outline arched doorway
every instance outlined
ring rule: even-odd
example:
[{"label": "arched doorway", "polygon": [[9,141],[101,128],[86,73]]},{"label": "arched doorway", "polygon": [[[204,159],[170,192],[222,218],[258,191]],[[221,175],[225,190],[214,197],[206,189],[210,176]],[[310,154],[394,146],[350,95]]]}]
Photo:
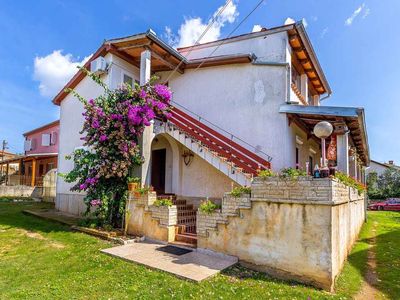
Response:
[{"label": "arched doorway", "polygon": [[166,194],[179,193],[179,165],[179,148],[173,140],[171,141],[169,137],[163,134],[159,134],[153,138],[151,146],[151,155],[150,178],[150,183],[158,195]]}]

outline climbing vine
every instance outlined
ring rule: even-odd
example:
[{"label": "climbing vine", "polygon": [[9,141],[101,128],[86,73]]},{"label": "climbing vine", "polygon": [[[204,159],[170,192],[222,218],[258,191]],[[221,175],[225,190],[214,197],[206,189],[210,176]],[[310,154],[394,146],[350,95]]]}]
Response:
[{"label": "climbing vine", "polygon": [[66,158],[74,161],[74,168],[68,173],[62,175],[66,182],[73,183],[72,191],[87,192],[84,200],[87,205],[87,212],[92,211],[101,223],[120,227],[121,218],[124,211],[127,194],[127,186],[129,173],[144,162],[139,144],[139,140],[146,126],[150,125],[152,120],[159,118],[165,120],[170,117],[170,108],[171,92],[165,85],[154,84],[155,78],[142,87],[135,83],[133,88],[126,85],[111,91],[97,76],[83,69],[92,79],[104,88],[104,94],[88,101],[74,91],[69,89],[84,105],[84,124],[81,132],[83,143],[83,147],[76,150]]}]

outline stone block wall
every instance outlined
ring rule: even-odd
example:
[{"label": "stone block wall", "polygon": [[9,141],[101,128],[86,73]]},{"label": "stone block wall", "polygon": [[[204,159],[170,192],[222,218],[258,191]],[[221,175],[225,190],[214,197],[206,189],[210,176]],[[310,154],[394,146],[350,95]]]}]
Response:
[{"label": "stone block wall", "polygon": [[34,187],[23,185],[8,186],[4,185],[0,185],[0,196],[19,197],[38,197],[38,198],[42,197],[42,188],[38,187]]},{"label": "stone block wall", "polygon": [[128,233],[135,235],[145,236],[149,238],[167,242],[173,241],[175,237],[175,227],[177,224],[177,207],[174,205],[169,207],[163,206],[158,207],[153,205],[157,197],[156,192],[150,192],[145,195],[140,195],[130,191],[126,208],[130,211],[130,217],[128,221]]},{"label": "stone block wall", "polygon": [[301,177],[293,180],[272,177],[267,179],[255,178],[251,187],[251,195],[238,198],[233,197],[228,194],[224,196],[221,210],[209,215],[198,212],[197,217],[198,247],[237,256],[242,264],[255,269],[267,272],[275,276],[299,281],[332,291],[336,279],[364,221],[364,195],[358,195],[357,191],[333,179],[316,179],[308,177]]}]

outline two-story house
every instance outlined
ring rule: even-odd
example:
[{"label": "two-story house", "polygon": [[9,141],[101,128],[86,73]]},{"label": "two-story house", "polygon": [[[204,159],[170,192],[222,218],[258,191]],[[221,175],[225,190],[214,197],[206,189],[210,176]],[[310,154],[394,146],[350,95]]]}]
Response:
[{"label": "two-story house", "polygon": [[57,168],[58,162],[58,147],[59,125],[59,120],[47,124],[23,134],[24,138],[24,155],[15,155],[7,157],[0,161],[0,170],[3,170],[1,175],[5,176],[3,182],[5,185],[24,185],[33,187],[37,186],[41,187],[43,182],[44,175],[49,171]]},{"label": "two-story house", "polygon": [[49,171],[57,168],[58,160],[58,147],[59,125],[59,120],[55,121],[32,130],[23,134],[24,138],[24,148],[25,154],[23,160],[23,166],[21,169],[21,175],[23,176],[24,184],[34,186],[41,186],[44,175]]},{"label": "two-story house", "polygon": [[[368,145],[363,108],[322,106],[323,102],[332,92],[302,23],[301,22],[174,50],[159,38],[153,31],[105,41],[85,66],[89,69],[100,61],[105,68],[96,71],[110,88],[116,88],[122,84],[145,83],[153,75],[159,76],[161,82],[166,82],[173,92],[174,115],[168,126],[157,122],[145,130],[141,149],[146,161],[138,172],[143,184],[153,185],[158,193],[171,193],[197,203],[200,198],[219,198],[234,185],[248,185],[259,167],[270,168],[277,171],[286,167],[294,167],[311,170],[321,160],[321,142],[313,134],[313,126],[321,120],[329,121],[336,129],[327,144],[336,143],[336,156],[329,162],[344,172],[362,180],[365,166],[369,164]],[[58,167],[60,172],[65,173],[72,169],[72,162],[63,158],[82,145],[79,133],[83,125],[82,105],[74,96],[63,89],[52,101],[60,107],[60,143]],[[70,191],[70,186],[59,177],[57,187],[57,207],[73,213],[83,213],[82,195]],[[74,88],[82,97],[94,98],[102,93],[102,89],[80,70],[65,87]],[[189,131],[191,139],[184,139],[180,133]],[[228,149],[230,157],[226,157],[223,149]]]}]

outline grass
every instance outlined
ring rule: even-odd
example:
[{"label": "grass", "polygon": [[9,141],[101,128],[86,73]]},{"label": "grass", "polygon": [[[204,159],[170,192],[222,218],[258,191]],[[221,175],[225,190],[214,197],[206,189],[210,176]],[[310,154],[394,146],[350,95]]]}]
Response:
[{"label": "grass", "polygon": [[[336,294],[332,294],[299,284],[272,279],[266,275],[236,266],[213,278],[198,284],[179,279],[169,274],[149,269],[102,254],[99,250],[113,246],[109,243],[81,233],[70,231],[68,227],[23,214],[22,210],[49,206],[45,203],[22,202],[12,203],[0,201],[0,299],[152,299],[256,299],[349,299],[360,288],[366,255],[365,240],[369,239],[370,223],[365,226],[361,235],[361,241],[357,243],[339,279]],[[394,246],[397,238],[392,235],[392,227],[383,227],[382,232],[388,240],[380,240]],[[383,224],[388,218],[398,225],[398,215],[378,212],[377,216]],[[391,255],[391,261],[399,260],[398,249],[389,247],[390,254],[378,253],[378,259],[383,255]],[[393,281],[397,274],[385,274],[386,278]],[[386,267],[386,263],[378,266],[383,273]],[[389,292],[398,293],[398,286]],[[381,288],[388,288],[386,282]],[[370,219],[375,221],[375,213]],[[385,272],[391,273],[390,269]]]},{"label": "grass", "polygon": [[378,223],[376,235],[376,247],[375,247],[377,263],[378,288],[388,299],[399,299],[400,295],[400,212],[370,212],[370,221]]}]

